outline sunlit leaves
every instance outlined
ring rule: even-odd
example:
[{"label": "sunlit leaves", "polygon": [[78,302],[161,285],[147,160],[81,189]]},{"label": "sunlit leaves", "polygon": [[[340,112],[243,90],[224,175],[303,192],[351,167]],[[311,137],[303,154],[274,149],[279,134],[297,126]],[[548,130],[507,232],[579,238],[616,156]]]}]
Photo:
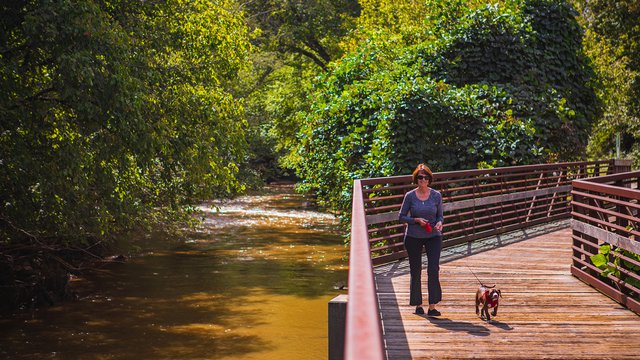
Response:
[{"label": "sunlit leaves", "polygon": [[243,11],[233,0],[144,2],[123,0],[7,2],[1,6],[0,87],[5,95],[0,100],[0,184],[1,240],[55,239],[59,243],[110,238],[115,233],[141,226],[185,220],[189,205],[203,198],[233,194],[241,187],[236,177],[245,150],[243,105],[231,92],[239,72],[247,68],[250,46]]},{"label": "sunlit leaves", "polygon": [[597,158],[616,155],[616,136],[621,136],[620,156],[633,158],[636,167],[640,164],[640,78],[640,8],[637,1],[629,0],[608,1],[602,0],[575,0],[581,15],[580,20],[586,29],[584,47],[592,61],[597,72],[600,83],[598,94],[604,105],[604,113],[591,135],[589,147],[590,155]]},{"label": "sunlit leaves", "polygon": [[596,97],[590,87],[593,75],[581,50],[581,34],[571,8],[559,0],[506,1],[500,4],[470,3],[452,0],[425,2],[432,6],[424,8],[421,2],[398,2],[364,1],[360,28],[353,38],[360,41],[316,83],[312,108],[307,112],[293,161],[306,189],[313,189],[328,205],[346,212],[349,205],[349,189],[354,178],[409,173],[419,162],[428,162],[436,172],[492,166],[520,165],[552,159],[570,159],[582,156],[588,131],[598,109]]}]

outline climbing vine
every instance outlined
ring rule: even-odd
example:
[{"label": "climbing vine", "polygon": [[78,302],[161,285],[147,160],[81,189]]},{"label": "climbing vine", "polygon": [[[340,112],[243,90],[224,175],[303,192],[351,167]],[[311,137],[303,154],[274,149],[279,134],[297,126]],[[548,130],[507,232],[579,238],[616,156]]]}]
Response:
[{"label": "climbing vine", "polygon": [[298,146],[293,148],[289,163],[303,180],[303,190],[314,190],[327,206],[348,213],[352,180],[356,178],[408,174],[418,162],[427,162],[434,171],[444,171],[575,159],[582,156],[590,127],[598,112],[598,101],[590,86],[593,74],[581,49],[581,30],[575,20],[573,9],[563,1],[533,0],[467,8],[452,0],[458,15],[455,19],[445,14],[449,6],[435,7],[425,19],[424,28],[430,33],[411,37],[416,43],[408,42],[407,38],[384,29],[361,29],[367,32],[366,40],[335,64],[328,73],[318,79],[310,99],[312,103],[310,110],[300,114],[303,123]]}]

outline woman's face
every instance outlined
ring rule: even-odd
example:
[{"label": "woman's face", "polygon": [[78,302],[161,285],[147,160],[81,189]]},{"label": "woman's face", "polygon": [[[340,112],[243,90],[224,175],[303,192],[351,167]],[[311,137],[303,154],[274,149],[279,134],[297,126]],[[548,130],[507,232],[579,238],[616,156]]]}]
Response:
[{"label": "woman's face", "polygon": [[417,183],[419,186],[428,186],[430,182],[430,178],[428,174],[424,172],[420,172],[416,177]]}]

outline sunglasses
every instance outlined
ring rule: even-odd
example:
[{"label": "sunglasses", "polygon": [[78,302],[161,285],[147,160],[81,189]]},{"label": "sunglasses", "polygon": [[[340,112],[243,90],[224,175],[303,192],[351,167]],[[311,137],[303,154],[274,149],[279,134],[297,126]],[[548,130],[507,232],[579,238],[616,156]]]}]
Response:
[{"label": "sunglasses", "polygon": [[430,177],[422,175],[419,175],[415,178],[418,180],[429,180],[430,178]]}]

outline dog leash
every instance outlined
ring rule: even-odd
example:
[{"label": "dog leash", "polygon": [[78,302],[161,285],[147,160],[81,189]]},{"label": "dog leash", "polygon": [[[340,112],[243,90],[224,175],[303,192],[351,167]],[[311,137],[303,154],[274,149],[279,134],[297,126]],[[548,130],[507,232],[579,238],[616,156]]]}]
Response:
[{"label": "dog leash", "polygon": [[489,288],[493,288],[496,286],[494,285],[490,287],[483,284],[476,275],[471,269],[468,265],[467,267],[471,273],[472,273],[479,283],[480,285],[486,288],[491,289]]}]

